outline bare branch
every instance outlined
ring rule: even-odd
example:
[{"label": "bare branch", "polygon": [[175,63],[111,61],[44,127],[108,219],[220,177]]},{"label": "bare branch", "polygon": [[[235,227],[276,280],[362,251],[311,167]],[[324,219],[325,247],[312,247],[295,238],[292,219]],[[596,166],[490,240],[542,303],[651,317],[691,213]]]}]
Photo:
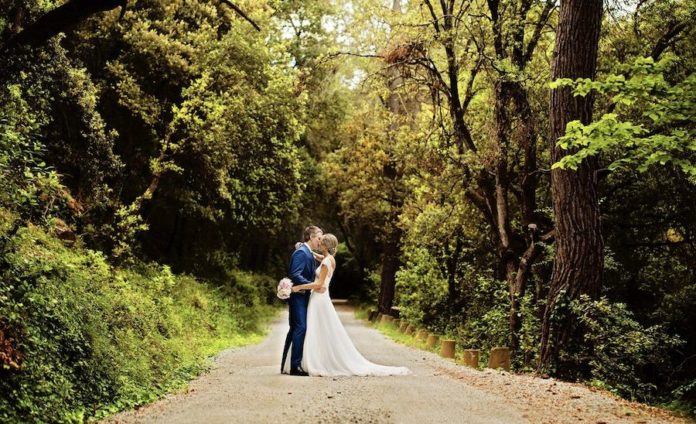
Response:
[{"label": "bare branch", "polygon": [[369,54],[349,52],[334,52],[326,55],[325,58],[329,59],[333,59],[342,56],[348,56],[366,58],[375,58],[384,59],[384,56],[377,54]]},{"label": "bare branch", "polygon": [[462,103],[462,110],[466,111],[472,99],[477,92],[473,88],[476,77],[483,64],[483,58],[481,55],[470,72],[470,77],[467,83],[464,99]]}]

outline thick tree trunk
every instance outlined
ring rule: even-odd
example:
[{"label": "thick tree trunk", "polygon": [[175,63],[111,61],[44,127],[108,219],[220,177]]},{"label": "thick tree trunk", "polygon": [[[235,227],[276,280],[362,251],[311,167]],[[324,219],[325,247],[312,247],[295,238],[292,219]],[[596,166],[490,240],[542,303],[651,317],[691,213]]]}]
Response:
[{"label": "thick tree trunk", "polygon": [[[559,320],[555,310],[561,297],[571,300],[584,293],[595,296],[599,293],[603,267],[603,241],[601,232],[596,180],[597,160],[585,160],[577,171],[554,169],[551,174],[552,198],[555,224],[556,256],[542,328],[540,369],[548,371],[555,361],[560,345],[567,335],[571,323],[566,319]],[[556,52],[552,78],[594,78],[602,14],[602,0],[563,0],[561,4],[556,39]],[[591,96],[584,97],[574,96],[569,87],[551,90],[550,111],[550,136],[552,161],[557,163],[567,152],[555,146],[558,138],[564,135],[567,123],[576,119],[586,123],[591,121],[593,101]]]}]

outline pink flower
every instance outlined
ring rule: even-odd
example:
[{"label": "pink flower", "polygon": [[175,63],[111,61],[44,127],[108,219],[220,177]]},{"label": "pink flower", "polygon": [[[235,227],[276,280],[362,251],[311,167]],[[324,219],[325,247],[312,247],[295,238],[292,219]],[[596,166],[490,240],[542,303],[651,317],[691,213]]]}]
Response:
[{"label": "pink flower", "polygon": [[284,300],[289,298],[292,291],[293,284],[291,280],[287,278],[282,278],[279,282],[277,290],[277,297]]}]

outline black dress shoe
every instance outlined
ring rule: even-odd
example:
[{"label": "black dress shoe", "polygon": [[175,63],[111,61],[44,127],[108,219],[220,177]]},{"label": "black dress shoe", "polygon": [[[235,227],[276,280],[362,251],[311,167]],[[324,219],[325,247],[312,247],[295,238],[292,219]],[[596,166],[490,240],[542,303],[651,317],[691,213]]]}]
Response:
[{"label": "black dress shoe", "polygon": [[290,375],[297,376],[308,376],[308,373],[301,369],[302,368],[298,368],[296,369],[291,369],[290,374]]}]

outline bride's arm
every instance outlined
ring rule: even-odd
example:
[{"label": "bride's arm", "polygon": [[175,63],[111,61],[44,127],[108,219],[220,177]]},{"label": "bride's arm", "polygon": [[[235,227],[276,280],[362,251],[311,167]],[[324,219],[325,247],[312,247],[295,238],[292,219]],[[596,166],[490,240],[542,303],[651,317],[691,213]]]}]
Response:
[{"label": "bride's arm", "polygon": [[293,292],[297,292],[301,290],[319,289],[323,287],[326,280],[328,274],[328,270],[325,264],[322,264],[320,271],[319,276],[313,283],[300,285],[298,286],[293,286],[292,289]]}]

